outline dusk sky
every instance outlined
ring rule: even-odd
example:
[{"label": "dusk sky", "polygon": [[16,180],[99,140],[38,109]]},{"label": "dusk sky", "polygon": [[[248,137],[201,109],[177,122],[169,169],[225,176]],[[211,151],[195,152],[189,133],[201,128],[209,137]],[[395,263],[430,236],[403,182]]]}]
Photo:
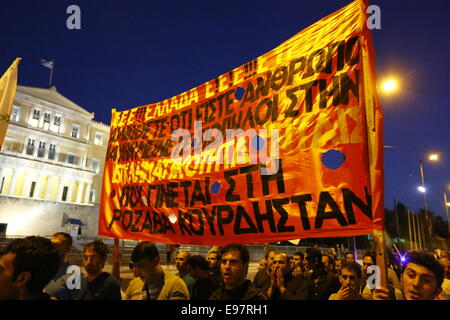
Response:
[{"label": "dusk sky", "polygon": [[[350,0],[294,1],[243,0],[237,1],[135,1],[90,0],[82,1],[30,1],[19,0],[3,2],[0,14],[0,38],[2,42],[0,53],[0,73],[4,72],[17,56],[22,58],[19,68],[19,85],[48,88],[50,70],[40,64],[41,59],[56,60],[52,83],[59,92],[87,110],[95,113],[95,120],[109,124],[112,108],[123,110],[160,101],[186,91],[250,61],[271,50],[295,34],[322,18],[348,4]],[[400,91],[389,96],[381,95],[380,100],[385,116],[385,146],[396,146],[385,150],[385,206],[392,209],[394,197],[413,211],[423,207],[423,199],[417,188],[420,183],[419,162],[431,152],[439,152],[440,160],[435,163],[425,161],[424,167],[429,209],[437,214],[445,216],[443,197],[444,188],[450,198],[450,2],[446,0],[384,1],[369,1],[381,8],[381,30],[373,30],[379,81],[393,74],[400,80]],[[77,4],[81,10],[81,30],[69,30],[66,26],[67,6]]]}]

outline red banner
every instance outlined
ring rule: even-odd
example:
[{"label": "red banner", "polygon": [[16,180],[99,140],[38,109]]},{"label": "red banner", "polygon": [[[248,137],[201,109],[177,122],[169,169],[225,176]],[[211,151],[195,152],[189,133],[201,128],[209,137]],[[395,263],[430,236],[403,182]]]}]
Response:
[{"label": "red banner", "polygon": [[262,243],[309,237],[337,237],[367,234],[383,227],[382,114],[376,97],[372,43],[365,22],[365,9],[356,1],[297,34],[270,52],[204,84],[164,101],[119,112],[113,111],[110,136],[105,166],[98,234],[103,236],[168,243],[220,245],[228,243]]}]

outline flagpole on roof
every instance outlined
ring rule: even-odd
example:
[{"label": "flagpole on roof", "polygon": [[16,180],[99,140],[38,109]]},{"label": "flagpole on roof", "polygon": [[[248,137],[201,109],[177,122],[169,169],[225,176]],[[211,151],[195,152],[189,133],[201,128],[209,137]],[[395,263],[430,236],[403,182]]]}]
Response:
[{"label": "flagpole on roof", "polygon": [[51,87],[52,77],[53,70],[54,66],[54,60],[52,60],[52,66],[50,76],[49,87]]}]

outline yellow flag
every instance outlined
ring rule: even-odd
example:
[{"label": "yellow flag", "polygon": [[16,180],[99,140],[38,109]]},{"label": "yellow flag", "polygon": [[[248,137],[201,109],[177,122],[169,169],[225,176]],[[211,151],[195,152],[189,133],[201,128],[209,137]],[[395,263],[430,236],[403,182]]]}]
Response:
[{"label": "yellow flag", "polygon": [[16,92],[17,83],[18,65],[21,59],[22,58],[16,58],[16,59],[5,73],[0,79],[0,149],[2,145],[6,134],[8,126],[13,104],[14,99]]}]

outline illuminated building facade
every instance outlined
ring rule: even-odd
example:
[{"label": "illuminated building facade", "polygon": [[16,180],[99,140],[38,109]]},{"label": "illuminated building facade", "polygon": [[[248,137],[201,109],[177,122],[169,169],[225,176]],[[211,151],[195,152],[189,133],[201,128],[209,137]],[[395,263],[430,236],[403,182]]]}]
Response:
[{"label": "illuminated building facade", "polygon": [[[29,234],[30,232],[53,233],[47,226],[37,226],[35,222],[29,221],[33,216],[25,214],[21,215],[13,214],[11,204],[29,206],[31,212],[39,211],[35,207],[45,207],[47,219],[53,219],[55,214],[62,215],[59,231],[67,231],[75,226],[65,226],[65,221],[78,221],[79,226],[85,225],[91,214],[98,215],[104,162],[109,134],[109,126],[93,121],[94,113],[89,112],[60,94],[55,87],[48,89],[18,86],[8,129],[0,153],[0,223],[8,223],[7,234]],[[93,233],[97,226],[90,226],[89,230]],[[61,212],[48,212],[52,207]],[[25,228],[27,222],[34,226]],[[28,220],[18,223],[18,219]]]}]

